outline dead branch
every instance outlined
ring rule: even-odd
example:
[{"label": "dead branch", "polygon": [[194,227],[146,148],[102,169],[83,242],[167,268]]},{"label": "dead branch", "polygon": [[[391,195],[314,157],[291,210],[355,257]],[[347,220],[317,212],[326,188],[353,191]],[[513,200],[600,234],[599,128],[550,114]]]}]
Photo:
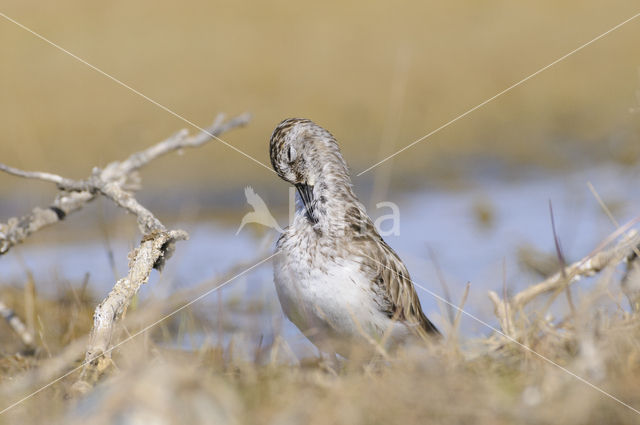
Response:
[{"label": "dead branch", "polygon": [[80,209],[87,203],[94,199],[95,194],[88,192],[69,192],[61,191],[57,195],[51,205],[47,208],[36,207],[27,215],[19,218],[15,217],[8,220],[6,224],[0,222],[0,255],[7,253],[12,247],[22,242],[33,233],[45,227],[63,220],[66,216]]},{"label": "dead branch", "polygon": [[[195,285],[180,289],[173,293],[166,299],[153,299],[146,303],[144,309],[139,309],[122,317],[121,323],[125,328],[144,327],[159,317],[177,309],[208,292],[221,286],[225,282],[254,265],[263,258],[268,250],[264,251],[251,260],[238,263],[224,273]],[[26,393],[34,387],[39,387],[45,383],[58,381],[61,376],[65,377],[76,369],[69,370],[69,365],[79,362],[85,353],[89,339],[89,335],[84,335],[74,340],[63,348],[56,356],[41,361],[37,368],[32,368],[17,376],[13,376],[8,380],[0,385],[0,398],[16,398],[18,394]],[[80,391],[91,388],[84,379],[75,384],[74,390]],[[108,365],[103,363],[102,367]]]},{"label": "dead branch", "polygon": [[110,362],[110,348],[115,327],[125,313],[130,302],[144,283],[148,281],[152,269],[161,270],[165,262],[171,255],[176,241],[188,239],[188,234],[181,230],[169,230],[147,209],[137,201],[133,193],[139,186],[138,170],[158,157],[180,149],[200,146],[226,131],[245,125],[250,118],[246,113],[224,123],[222,114],[218,116],[211,127],[190,138],[186,130],[182,130],[169,138],[140,152],[135,153],[122,162],[115,161],[107,165],[104,169],[94,168],[91,175],[86,180],[73,180],[49,173],[23,171],[0,163],[0,170],[16,176],[55,183],[61,191],[48,209],[34,208],[30,214],[21,218],[12,218],[5,224],[0,224],[0,254],[4,254],[13,246],[23,241],[37,230],[62,220],[69,214],[78,210],[98,195],[106,197],[122,208],[136,216],[139,228],[143,236],[141,244],[129,254],[130,263],[127,276],[118,280],[109,294],[95,310],[93,328],[90,334],[83,371],[75,388],[81,392],[91,387]]},{"label": "dead branch", "polygon": [[[27,216],[10,218],[6,223],[0,223],[0,255],[7,253],[12,247],[22,242],[33,233],[49,225],[57,223],[72,213],[82,208],[99,193],[125,204],[127,195],[122,193],[138,190],[139,186],[138,178],[135,172],[153,160],[174,151],[186,148],[198,147],[211,140],[211,135],[216,137],[225,132],[246,125],[250,119],[247,113],[222,123],[223,116],[219,115],[211,126],[199,134],[189,137],[186,130],[182,130],[169,138],[143,151],[134,154],[122,162],[115,161],[107,165],[104,169],[94,168],[91,176],[85,180],[73,180],[49,173],[23,171],[0,163],[0,170],[13,175],[55,183],[60,191],[50,206],[46,208],[35,207]],[[143,227],[148,227],[149,223],[143,223]],[[134,207],[130,202],[127,209]],[[152,223],[151,228],[155,227],[158,223]]]},{"label": "dead branch", "polygon": [[144,238],[139,247],[135,248],[130,254],[129,274],[117,281],[114,287],[107,297],[96,309],[94,315],[94,325],[90,335],[90,339],[85,358],[85,366],[76,387],[81,390],[89,384],[88,389],[96,381],[100,375],[111,363],[109,349],[116,324],[125,313],[130,301],[137,293],[142,284],[146,283],[153,268],[160,269],[163,262],[170,256],[172,247],[175,241],[188,239],[188,234],[180,230],[166,232],[164,231],[149,235]]},{"label": "dead branch", "polygon": [[67,179],[57,175],[45,172],[31,171],[24,171],[4,164],[0,164],[0,170],[13,175],[26,178],[42,180],[45,181],[55,183],[60,186],[68,186],[73,185],[76,181],[69,179]]},{"label": "dead branch", "polygon": [[621,238],[619,242],[611,248],[593,253],[567,267],[541,282],[525,289],[509,299],[504,301],[495,291],[489,291],[489,297],[494,305],[494,311],[505,334],[515,338],[516,331],[513,325],[516,313],[521,311],[532,301],[543,294],[556,293],[565,289],[570,285],[585,277],[592,276],[610,266],[616,265],[628,259],[640,242],[640,234],[633,229]]}]

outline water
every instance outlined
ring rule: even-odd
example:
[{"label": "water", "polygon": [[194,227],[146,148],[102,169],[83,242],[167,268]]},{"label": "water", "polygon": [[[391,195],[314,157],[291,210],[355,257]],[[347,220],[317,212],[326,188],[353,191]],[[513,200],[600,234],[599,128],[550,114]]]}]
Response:
[{"label": "water", "polygon": [[[542,176],[511,182],[494,179],[476,180],[471,188],[450,192],[434,190],[426,192],[396,193],[387,200],[397,204],[400,211],[399,234],[384,237],[405,262],[415,282],[442,296],[442,279],[447,283],[453,303],[458,304],[467,281],[472,284],[465,310],[494,325],[493,307],[486,296],[488,289],[502,292],[504,284],[511,293],[537,282],[541,278],[522,269],[517,258],[518,247],[527,244],[543,252],[554,253],[555,249],[550,219],[549,200],[553,205],[556,228],[567,262],[575,261],[591,252],[615,227],[587,186],[589,181],[612,210],[616,220],[622,223],[640,214],[640,191],[635,190],[640,174],[637,170],[602,166],[577,172],[567,176]],[[178,288],[196,284],[221,274],[236,264],[254,259],[261,251],[260,244],[271,243],[276,238],[275,230],[265,238],[259,238],[247,227],[237,236],[236,229],[212,222],[182,223],[171,227],[187,229],[192,238],[187,242],[180,242],[162,277],[154,273],[149,283],[142,288],[141,297],[165,296]],[[0,260],[0,274],[4,281],[23,281],[24,267],[17,259],[21,257],[34,274],[39,290],[47,291],[47,283],[61,279],[79,283],[87,271],[91,273],[91,284],[95,293],[106,295],[115,279],[107,257],[104,240],[87,243],[51,246],[27,243],[20,247],[20,256],[10,253]],[[282,332],[296,349],[311,350],[294,326],[281,317],[273,284],[271,265],[267,264],[229,283],[222,291],[222,299],[249,303],[258,299],[267,304],[267,312],[252,318],[254,330],[269,340],[274,332]],[[441,323],[447,311],[430,293],[417,289],[424,309],[436,324]],[[133,241],[111,241],[119,273],[125,273],[127,254]],[[463,318],[462,331],[466,337],[487,334],[490,330],[471,319]],[[199,302],[203,311],[215,311],[217,297],[212,295]],[[370,211],[373,218],[390,212],[385,208]],[[248,319],[235,312],[232,319],[239,321]],[[576,285],[576,297],[587,283]],[[286,222],[286,217],[276,217],[280,223]],[[443,276],[438,276],[436,262]],[[485,221],[479,220],[485,210]]]}]

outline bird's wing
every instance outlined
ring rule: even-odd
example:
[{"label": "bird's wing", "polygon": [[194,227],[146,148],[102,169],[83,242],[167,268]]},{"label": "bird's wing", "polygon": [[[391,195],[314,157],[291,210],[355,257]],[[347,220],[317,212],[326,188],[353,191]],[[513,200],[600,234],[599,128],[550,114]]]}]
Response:
[{"label": "bird's wing", "polygon": [[253,207],[255,211],[268,211],[268,208],[265,203],[259,195],[255,192],[251,186],[247,186],[245,189],[245,195],[248,203]]},{"label": "bird's wing", "polygon": [[435,326],[426,316],[422,310],[419,299],[407,269],[399,257],[393,250],[377,233],[371,224],[371,229],[365,232],[367,234],[353,240],[361,248],[362,264],[362,270],[372,282],[372,289],[381,301],[378,306],[390,317],[417,327],[429,334],[440,334]]}]

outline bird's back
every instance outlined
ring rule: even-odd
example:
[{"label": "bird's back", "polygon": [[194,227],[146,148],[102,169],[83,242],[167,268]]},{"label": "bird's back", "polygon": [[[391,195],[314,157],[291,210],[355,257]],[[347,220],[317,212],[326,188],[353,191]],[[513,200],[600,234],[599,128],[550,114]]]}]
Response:
[{"label": "bird's back", "polygon": [[351,231],[347,238],[352,251],[362,258],[361,265],[361,271],[371,283],[372,290],[386,301],[379,308],[391,318],[405,323],[421,332],[423,331],[429,334],[440,334],[433,323],[427,318],[422,309],[420,301],[408,271],[401,259],[379,234],[368,215],[361,209],[350,214],[345,219],[351,223],[349,227]]}]

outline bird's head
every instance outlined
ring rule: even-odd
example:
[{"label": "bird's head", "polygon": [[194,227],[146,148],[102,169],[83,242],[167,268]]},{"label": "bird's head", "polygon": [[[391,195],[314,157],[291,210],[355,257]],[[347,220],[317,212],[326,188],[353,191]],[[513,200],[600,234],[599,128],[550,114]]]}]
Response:
[{"label": "bird's head", "polygon": [[321,182],[326,182],[332,178],[340,177],[350,182],[346,165],[341,155],[335,138],[326,130],[308,119],[290,118],[281,122],[275,129],[270,140],[270,157],[273,168],[282,179],[294,185],[297,189],[305,205],[309,216],[313,217],[314,186]]}]

